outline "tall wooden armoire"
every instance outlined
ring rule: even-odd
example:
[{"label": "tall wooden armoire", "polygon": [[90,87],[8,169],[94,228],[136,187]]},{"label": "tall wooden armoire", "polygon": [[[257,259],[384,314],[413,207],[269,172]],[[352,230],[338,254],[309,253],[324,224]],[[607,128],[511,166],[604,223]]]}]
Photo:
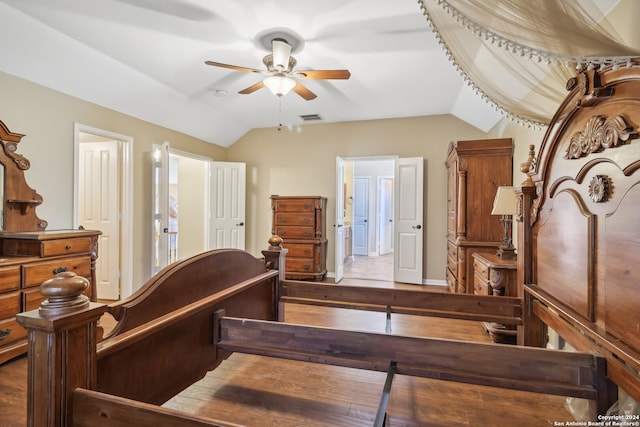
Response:
[{"label": "tall wooden armoire", "polygon": [[512,185],[513,143],[509,137],[504,139],[470,140],[450,143],[446,165],[448,170],[447,211],[447,283],[451,293],[473,293],[473,254],[477,252],[496,253],[505,232],[499,216],[491,215],[495,195],[498,187]]},{"label": "tall wooden armoire", "polygon": [[327,198],[319,196],[284,196],[272,195],[271,199],[272,203],[272,234],[279,235],[283,240],[283,247],[288,249],[285,264],[285,278],[289,279],[310,280],[322,280],[327,273],[326,264],[327,241],[326,234],[326,210]]}]

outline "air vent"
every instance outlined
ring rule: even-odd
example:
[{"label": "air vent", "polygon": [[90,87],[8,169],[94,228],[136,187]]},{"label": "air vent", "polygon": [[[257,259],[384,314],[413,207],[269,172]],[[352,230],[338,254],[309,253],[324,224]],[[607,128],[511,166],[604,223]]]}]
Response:
[{"label": "air vent", "polygon": [[313,121],[321,121],[322,119],[322,117],[318,114],[309,114],[305,115],[301,115],[299,116],[302,120],[306,122]]}]

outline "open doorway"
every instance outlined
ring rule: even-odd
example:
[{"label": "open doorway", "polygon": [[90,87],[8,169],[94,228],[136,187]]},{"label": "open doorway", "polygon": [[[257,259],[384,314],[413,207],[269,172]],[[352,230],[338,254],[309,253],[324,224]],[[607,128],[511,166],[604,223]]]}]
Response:
[{"label": "open doorway", "polygon": [[395,162],[394,158],[376,158],[372,159],[344,159],[344,184],[345,212],[344,219],[345,239],[344,278],[361,279],[393,281],[394,276],[393,233],[393,197]]},{"label": "open doorway", "polygon": [[132,222],[132,182],[131,161],[133,138],[108,131],[80,124],[74,124],[74,193],[73,226],[102,231],[98,242],[99,256],[96,262],[97,295],[99,299],[116,300],[129,296],[133,292],[131,256],[133,243],[131,238]]}]

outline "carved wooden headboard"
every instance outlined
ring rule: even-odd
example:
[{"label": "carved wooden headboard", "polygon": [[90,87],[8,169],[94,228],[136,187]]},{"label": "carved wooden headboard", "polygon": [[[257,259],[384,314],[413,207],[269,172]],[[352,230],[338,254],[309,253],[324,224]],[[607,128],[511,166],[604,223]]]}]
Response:
[{"label": "carved wooden headboard", "polygon": [[640,63],[634,63],[632,67],[599,71],[585,70],[567,84],[570,93],[558,110],[546,134],[537,158],[531,152],[529,161],[521,167],[529,176],[521,187],[518,208],[519,271],[520,295],[525,297],[526,319],[520,339],[523,344],[545,346],[547,327],[551,328],[575,348],[582,351],[593,351],[606,357],[608,376],[635,399],[640,400],[640,141]]}]

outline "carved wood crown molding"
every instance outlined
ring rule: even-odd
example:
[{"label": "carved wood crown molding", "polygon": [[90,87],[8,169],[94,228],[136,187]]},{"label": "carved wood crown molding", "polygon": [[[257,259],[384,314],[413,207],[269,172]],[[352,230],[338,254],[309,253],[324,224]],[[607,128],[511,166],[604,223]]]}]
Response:
[{"label": "carved wood crown molding", "polygon": [[601,115],[596,115],[587,121],[585,127],[581,132],[577,132],[572,135],[566,152],[564,156],[565,159],[577,159],[595,152],[599,152],[609,148],[624,145],[637,138],[638,134],[623,115],[617,115],[608,119]]},{"label": "carved wood crown molding", "polygon": [[21,140],[21,138],[25,135],[16,133],[10,131],[2,121],[0,121],[0,143],[2,146],[5,154],[22,170],[26,170],[30,168],[30,162],[23,156],[17,153],[17,145]]}]

